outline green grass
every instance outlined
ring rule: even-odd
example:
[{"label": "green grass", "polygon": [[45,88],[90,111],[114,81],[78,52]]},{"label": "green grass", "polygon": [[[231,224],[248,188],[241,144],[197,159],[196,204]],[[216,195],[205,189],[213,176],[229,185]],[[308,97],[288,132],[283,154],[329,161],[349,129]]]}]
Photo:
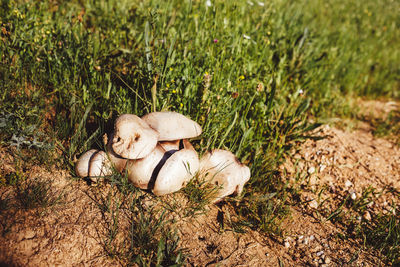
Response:
[{"label": "green grass", "polygon": [[[2,146],[15,146],[34,155],[44,150],[40,162],[45,162],[53,149],[61,150],[63,168],[73,168],[73,157],[93,147],[101,148],[101,135],[109,130],[115,118],[124,112],[142,115],[155,110],[173,110],[189,116],[203,126],[203,135],[192,142],[200,153],[212,148],[224,148],[232,151],[251,168],[252,177],[245,189],[243,196],[230,202],[245,225],[269,233],[282,234],[279,223],[286,213],[290,201],[286,184],[278,175],[277,168],[286,153],[300,141],[304,140],[306,132],[332,117],[350,117],[355,116],[348,99],[360,96],[367,98],[378,97],[400,99],[400,51],[396,44],[400,43],[400,5],[398,1],[350,1],[328,0],[294,1],[274,0],[263,3],[240,1],[212,1],[212,6],[206,6],[205,1],[118,1],[114,0],[50,1],[36,1],[8,0],[0,4],[0,96],[0,138]],[[184,192],[193,204],[193,215],[204,208],[207,193],[190,185]],[[394,113],[388,122],[378,122],[377,131],[384,132],[397,117]],[[125,193],[134,190],[124,183],[116,186]]]},{"label": "green grass", "polygon": [[16,187],[16,198],[18,207],[24,209],[40,209],[41,213],[45,212],[50,208],[54,206],[62,203],[63,196],[63,192],[55,192],[52,186],[52,182],[41,178],[36,178],[31,180],[20,183]]},{"label": "green grass", "polygon": [[[378,191],[371,187],[367,187],[362,191],[361,195],[354,200],[351,199],[350,194],[343,196],[341,201],[328,199],[321,203],[318,211],[322,216],[323,220],[331,222],[339,226],[343,233],[338,235],[342,239],[353,239],[357,240],[361,246],[360,250],[367,248],[373,248],[377,256],[381,258],[384,262],[393,266],[397,266],[400,262],[400,240],[399,217],[397,213],[397,206],[393,203],[390,208],[383,211],[382,209],[375,210],[368,205],[375,203],[379,203],[379,198],[383,195],[390,196],[394,202],[398,203],[398,192],[390,190],[386,190]],[[334,209],[328,208],[327,202],[338,202],[332,205]],[[365,217],[366,212],[370,214],[370,218]]]},{"label": "green grass", "polygon": [[361,119],[365,121],[366,121],[373,127],[373,131],[374,135],[381,137],[385,136],[393,140],[395,143],[400,144],[400,109],[399,109],[391,111],[388,115],[387,118],[371,118],[365,117]]},{"label": "green grass", "polygon": [[398,215],[396,215],[397,209],[395,206],[393,209],[393,213],[382,214],[378,214],[371,222],[364,222],[357,230],[357,235],[364,240],[364,244],[368,246],[376,248],[382,255],[384,255],[388,262],[397,267],[400,263],[400,225],[399,227],[400,220]]},{"label": "green grass", "polygon": [[182,190],[182,191],[187,199],[189,204],[184,208],[184,212],[183,217],[192,217],[206,212],[206,208],[211,204],[216,195],[218,188],[208,183],[205,178],[201,178],[200,175],[196,175]]},{"label": "green grass", "polygon": [[179,241],[179,237],[177,231],[173,229],[173,221],[167,216],[171,213],[166,209],[162,209],[162,203],[159,199],[152,197],[148,197],[142,192],[131,185],[126,183],[127,178],[118,174],[115,174],[109,177],[110,187],[105,189],[101,184],[99,187],[101,192],[95,188],[89,191],[91,198],[98,206],[102,219],[102,224],[98,227],[103,234],[102,244],[106,253],[109,257],[114,258],[124,265],[155,266],[182,266],[187,256],[184,250],[178,247]]}]

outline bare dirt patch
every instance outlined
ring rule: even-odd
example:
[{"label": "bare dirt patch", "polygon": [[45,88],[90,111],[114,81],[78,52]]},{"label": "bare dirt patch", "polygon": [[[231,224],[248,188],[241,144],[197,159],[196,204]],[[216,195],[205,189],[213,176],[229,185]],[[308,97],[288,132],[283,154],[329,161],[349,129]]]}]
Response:
[{"label": "bare dirt patch", "polygon": [[[371,221],[379,214],[393,212],[393,204],[398,204],[398,199],[394,193],[400,189],[399,177],[400,177],[400,148],[388,140],[374,137],[365,124],[364,128],[356,130],[351,133],[327,126],[322,127],[314,133],[316,137],[325,137],[320,140],[309,140],[282,166],[282,170],[291,182],[297,186],[299,191],[299,202],[295,209],[293,222],[302,222],[290,230],[298,233],[292,240],[305,237],[309,231],[320,231],[322,239],[329,242],[320,242],[319,249],[321,249],[319,254],[330,255],[328,261],[340,265],[351,262],[374,266],[383,264],[379,259],[378,253],[364,247],[360,239],[349,239],[349,235],[354,237],[353,229],[349,229],[352,225],[357,225],[364,221]],[[304,222],[304,218],[309,218],[309,222]],[[310,220],[314,222],[314,226],[310,224]]]},{"label": "bare dirt patch", "polygon": [[101,238],[97,231],[97,226],[102,222],[94,203],[90,200],[84,192],[86,185],[70,180],[66,171],[55,171],[51,172],[40,170],[32,170],[31,176],[43,179],[51,179],[53,183],[53,189],[56,194],[62,194],[61,203],[47,209],[33,209],[29,210],[21,209],[14,198],[14,193],[10,190],[2,190],[3,197],[7,195],[11,198],[11,208],[1,211],[2,229],[0,252],[0,262],[13,266],[74,266],[78,265],[87,266],[102,266],[112,262],[104,256],[104,252],[100,242]]}]

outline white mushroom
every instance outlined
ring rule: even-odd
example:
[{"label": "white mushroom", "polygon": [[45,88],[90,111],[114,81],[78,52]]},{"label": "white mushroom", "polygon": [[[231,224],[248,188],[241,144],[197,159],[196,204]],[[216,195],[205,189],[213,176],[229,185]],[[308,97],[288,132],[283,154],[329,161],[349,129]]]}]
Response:
[{"label": "white mushroom", "polygon": [[89,173],[89,164],[90,160],[94,154],[98,152],[100,150],[95,149],[91,149],[83,154],[81,156],[78,160],[75,166],[75,171],[78,176],[83,177],[87,177]]},{"label": "white mushroom", "polygon": [[221,186],[217,194],[216,198],[214,202],[221,201],[224,197],[235,193],[239,195],[242,192],[244,184],[250,179],[250,169],[245,165],[240,162],[232,152],[226,150],[216,149],[203,155],[200,161],[200,175],[201,175],[217,186]]},{"label": "white mushroom", "polygon": [[197,154],[195,150],[189,149],[182,149],[172,154],[162,167],[159,172],[152,191],[156,195],[163,195],[175,192],[179,190],[189,182],[194,175],[199,169],[199,159]]},{"label": "white mushroom", "polygon": [[163,141],[159,142],[159,144],[165,151],[174,150],[179,150],[185,148],[194,150],[194,148],[190,142],[186,139],[181,139],[183,140],[169,141]]},{"label": "white mushroom", "polygon": [[133,185],[142,189],[148,189],[148,185],[153,175],[153,173],[156,167],[161,161],[165,153],[165,151],[161,146],[157,145],[155,149],[149,154],[145,157],[140,159],[132,160],[128,160],[126,167],[126,171],[128,178],[133,184]]},{"label": "white mushroom", "polygon": [[114,153],[111,148],[108,152],[101,151],[96,152],[91,158],[89,162],[89,168],[88,177],[98,177],[112,175],[115,170],[122,173],[125,168],[126,164],[128,160],[120,157]]},{"label": "white mushroom", "polygon": [[[186,177],[187,172],[183,173],[180,169],[180,167],[176,167],[175,169],[171,169],[170,165],[183,165],[183,163],[176,160],[177,159],[187,156],[189,165],[193,165],[194,172],[198,171],[199,161],[197,154],[188,140],[179,140],[181,141],[169,142],[160,142],[152,152],[144,158],[133,160],[128,160],[126,167],[128,178],[134,185],[142,189],[153,189],[156,185],[160,184],[162,188],[166,186],[159,183],[166,183],[170,189],[161,189],[165,192],[168,191],[170,193],[177,191],[181,188],[184,181],[190,180],[191,177]],[[186,150],[193,151],[189,153],[185,152]],[[175,179],[169,178],[171,176],[177,178]],[[157,188],[155,195],[159,192]],[[165,171],[166,167],[170,171]],[[168,179],[167,183],[163,180]],[[173,155],[178,154],[178,157]],[[194,155],[196,159],[193,160]]]},{"label": "white mushroom", "polygon": [[109,141],[106,134],[103,136],[104,140],[103,140],[106,147],[106,151],[108,159],[110,160],[113,165],[113,166],[118,172],[122,173],[127,163],[128,159],[124,158],[123,158],[115,153],[113,148],[112,145],[112,141],[114,138],[114,133],[110,134],[110,139]]},{"label": "white mushroom", "polygon": [[89,172],[88,176],[91,177],[98,177],[111,175],[113,171],[112,166],[112,164],[109,159],[106,152],[102,151],[99,151],[93,155],[90,160],[89,165]]},{"label": "white mushroom", "polygon": [[142,117],[142,118],[148,125],[159,133],[158,141],[171,141],[196,137],[202,133],[202,129],[198,123],[179,113],[173,112],[156,112],[150,113]]},{"label": "white mushroom", "polygon": [[158,133],[154,130],[149,127],[149,125],[137,116],[132,114],[123,114],[117,118],[114,127],[114,135],[112,141],[112,147],[114,152],[118,155],[124,158],[130,159],[134,159],[143,158],[152,152],[155,147],[157,143],[158,137]]}]

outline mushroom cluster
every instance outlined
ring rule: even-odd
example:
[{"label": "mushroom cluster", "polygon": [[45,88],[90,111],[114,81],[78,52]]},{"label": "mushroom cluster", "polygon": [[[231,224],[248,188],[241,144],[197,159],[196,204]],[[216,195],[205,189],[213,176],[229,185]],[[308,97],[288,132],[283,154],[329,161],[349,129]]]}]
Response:
[{"label": "mushroom cluster", "polygon": [[207,153],[200,159],[188,139],[198,136],[203,132],[199,124],[183,115],[175,112],[154,112],[146,115],[141,118],[132,114],[124,114],[115,119],[114,130],[109,137],[105,136],[104,140],[106,151],[92,149],[83,154],[77,161],[75,170],[78,176],[94,179],[112,174],[114,169],[121,173],[126,172],[128,178],[136,187],[152,191],[156,195],[160,196],[178,191],[190,181],[196,173],[219,187],[215,202],[219,201],[224,197],[233,193],[241,194],[244,184],[250,179],[250,169],[242,163],[230,151],[217,149]]}]

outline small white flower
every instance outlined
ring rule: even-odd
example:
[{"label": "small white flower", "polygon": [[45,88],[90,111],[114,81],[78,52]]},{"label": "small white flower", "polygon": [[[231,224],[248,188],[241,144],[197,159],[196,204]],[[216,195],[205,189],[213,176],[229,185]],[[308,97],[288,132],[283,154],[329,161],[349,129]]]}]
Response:
[{"label": "small white flower", "polygon": [[228,25],[229,22],[227,18],[224,18],[224,24],[225,26]]},{"label": "small white flower", "polygon": [[243,34],[243,38],[250,40],[251,38],[251,37],[245,34]]},{"label": "small white flower", "polygon": [[212,2],[209,0],[207,0],[206,3],[205,3],[207,7],[211,7],[212,6]]},{"label": "small white flower", "polygon": [[265,5],[264,2],[258,2],[256,3],[260,6],[264,6]]},{"label": "small white flower", "polygon": [[253,6],[254,5],[252,1],[247,1],[247,4],[251,6]]},{"label": "small white flower", "polygon": [[302,89],[299,89],[298,92],[298,94],[302,95],[304,92]]}]

